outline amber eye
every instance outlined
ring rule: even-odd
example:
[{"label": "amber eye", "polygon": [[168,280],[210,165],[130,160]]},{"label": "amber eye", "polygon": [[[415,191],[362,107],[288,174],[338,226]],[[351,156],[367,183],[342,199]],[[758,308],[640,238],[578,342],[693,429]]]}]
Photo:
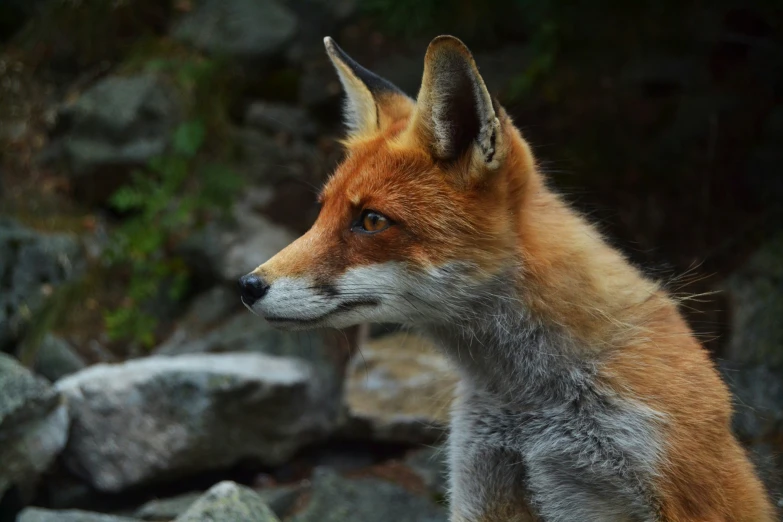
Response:
[{"label": "amber eye", "polygon": [[362,213],[358,224],[360,230],[363,232],[375,233],[384,230],[390,226],[390,220],[378,212],[367,210]]}]

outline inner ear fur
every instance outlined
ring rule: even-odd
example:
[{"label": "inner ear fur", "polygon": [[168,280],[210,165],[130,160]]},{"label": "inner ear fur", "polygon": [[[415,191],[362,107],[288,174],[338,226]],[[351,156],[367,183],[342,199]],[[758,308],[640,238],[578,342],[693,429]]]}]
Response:
[{"label": "inner ear fur", "polygon": [[327,53],[335,68],[345,92],[344,118],[350,137],[366,135],[381,131],[396,121],[407,118],[413,110],[414,101],[392,83],[361,66],[339,47],[329,36],[324,41]]},{"label": "inner ear fur", "polygon": [[482,164],[488,167],[496,166],[500,158],[498,152],[502,138],[498,112],[479,72],[473,57],[463,42],[452,36],[441,36],[434,39],[428,47],[425,57],[423,78],[410,128],[419,142],[426,145],[435,159],[446,162],[453,162],[470,156],[471,164]]}]

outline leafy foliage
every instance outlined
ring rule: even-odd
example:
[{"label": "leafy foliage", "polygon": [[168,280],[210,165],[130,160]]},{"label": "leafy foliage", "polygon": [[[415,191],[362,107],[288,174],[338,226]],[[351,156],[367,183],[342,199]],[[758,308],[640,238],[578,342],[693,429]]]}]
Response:
[{"label": "leafy foliage", "polygon": [[[191,103],[190,117],[173,131],[168,152],[152,160],[146,169],[133,173],[130,182],[116,191],[109,202],[115,210],[128,216],[115,231],[105,255],[108,263],[125,269],[128,274],[126,298],[121,306],[104,314],[107,330],[111,339],[132,339],[148,347],[154,343],[158,320],[150,309],[153,302],[180,300],[185,293],[189,276],[187,265],[176,253],[177,246],[209,216],[227,208],[239,186],[239,178],[223,161],[213,159],[227,154],[220,146],[220,128],[225,117],[225,107],[214,102],[221,99],[213,89],[220,70],[212,61],[200,60],[180,61],[157,60],[148,62],[146,68],[167,74]],[[211,104],[200,102],[210,93]]]}]

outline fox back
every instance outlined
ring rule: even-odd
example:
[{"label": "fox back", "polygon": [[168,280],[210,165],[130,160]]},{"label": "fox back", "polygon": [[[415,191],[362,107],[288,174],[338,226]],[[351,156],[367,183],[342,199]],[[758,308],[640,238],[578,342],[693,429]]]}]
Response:
[{"label": "fox back", "polygon": [[748,459],[730,430],[731,406],[728,390],[664,289],[638,271],[547,186],[527,143],[501,106],[491,98],[468,49],[456,37],[436,37],[426,52],[422,83],[416,101],[356,63],[328,37],[324,42],[346,93],[346,157],[320,193],[321,212],[309,232],[240,280],[243,303],[278,328],[346,327],[365,322],[396,322],[416,328],[436,341],[461,374],[450,434],[451,522],[528,521],[564,522],[583,521],[765,522],[773,520],[773,509]]}]

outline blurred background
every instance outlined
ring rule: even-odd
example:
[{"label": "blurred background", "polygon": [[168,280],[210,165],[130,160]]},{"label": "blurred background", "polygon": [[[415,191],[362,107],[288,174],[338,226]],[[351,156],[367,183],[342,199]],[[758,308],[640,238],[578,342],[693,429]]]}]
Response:
[{"label": "blurred background", "polygon": [[0,5],[0,521],[103,521],[136,520],[445,521],[442,444],[454,377],[441,357],[415,335],[374,324],[366,336],[356,332],[277,333],[240,307],[234,281],[306,230],[317,215],[316,190],[341,158],[340,85],[323,50],[322,38],[329,34],[356,60],[416,96],[427,42],[440,33],[456,34],[470,46],[489,89],[511,113],[556,188],[594,221],[631,260],[686,299],[682,308],[735,393],[737,435],[745,442],[779,505],[783,506],[783,160],[783,5],[779,0],[755,1],[359,0],[1,0]]}]

